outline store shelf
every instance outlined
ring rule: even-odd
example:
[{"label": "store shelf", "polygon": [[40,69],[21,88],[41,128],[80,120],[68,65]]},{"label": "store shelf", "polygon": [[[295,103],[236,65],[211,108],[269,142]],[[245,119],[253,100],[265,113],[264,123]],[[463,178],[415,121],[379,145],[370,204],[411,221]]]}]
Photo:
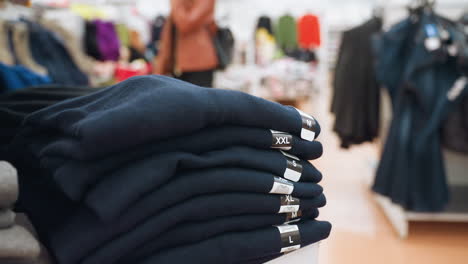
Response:
[{"label": "store shelf", "polygon": [[387,198],[377,194],[374,195],[377,202],[382,209],[396,231],[401,238],[407,238],[409,234],[409,226],[410,222],[416,222],[420,221],[427,222],[464,222],[468,223],[468,199],[468,186],[458,185],[450,187],[451,196],[451,200],[444,212],[436,213],[423,213],[407,211],[400,206],[393,203]]},{"label": "store shelf", "polygon": [[293,263],[298,264],[318,264],[318,257],[319,245],[318,243],[306,247],[288,254],[282,257],[269,262],[266,263],[268,264],[289,264]]}]

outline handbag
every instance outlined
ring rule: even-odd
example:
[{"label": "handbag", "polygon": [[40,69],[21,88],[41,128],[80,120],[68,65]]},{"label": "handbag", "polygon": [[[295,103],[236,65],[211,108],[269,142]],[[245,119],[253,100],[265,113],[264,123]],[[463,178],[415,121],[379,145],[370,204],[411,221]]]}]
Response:
[{"label": "handbag", "polygon": [[218,28],[217,32],[213,37],[213,42],[216,52],[218,60],[218,70],[222,70],[226,69],[228,65],[232,62],[233,58],[234,48],[234,43],[235,43],[233,35],[229,28],[225,27],[226,28]]}]

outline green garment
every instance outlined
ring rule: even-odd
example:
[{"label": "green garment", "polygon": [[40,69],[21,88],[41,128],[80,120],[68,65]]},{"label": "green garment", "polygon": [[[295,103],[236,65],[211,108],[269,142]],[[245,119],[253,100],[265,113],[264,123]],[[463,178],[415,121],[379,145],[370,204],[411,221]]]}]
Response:
[{"label": "green garment", "polygon": [[128,47],[130,42],[129,31],[126,25],[122,24],[118,24],[115,26],[121,46]]},{"label": "green garment", "polygon": [[298,45],[297,36],[297,26],[294,17],[289,15],[285,15],[280,18],[276,26],[275,33],[276,40],[278,45],[281,49],[287,53],[297,49]]}]

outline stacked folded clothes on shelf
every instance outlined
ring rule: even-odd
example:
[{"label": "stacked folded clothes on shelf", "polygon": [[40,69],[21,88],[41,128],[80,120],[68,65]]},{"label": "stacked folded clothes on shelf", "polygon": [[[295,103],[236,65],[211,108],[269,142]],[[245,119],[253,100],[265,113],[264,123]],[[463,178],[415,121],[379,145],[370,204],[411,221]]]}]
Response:
[{"label": "stacked folded clothes on shelf", "polygon": [[318,211],[326,202],[320,182],[322,175],[308,160],[318,159],[322,154],[322,145],[316,139],[320,132],[320,126],[314,118],[298,110],[239,92],[204,88],[163,76],[147,76],[133,78],[97,92],[58,103],[28,115],[8,150],[10,159],[21,173],[19,208],[28,214],[42,241],[59,264],[92,263],[195,263],[262,263],[297,249],[320,241],[328,237],[331,227],[328,222],[317,221]]},{"label": "stacked folded clothes on shelf", "polygon": [[38,257],[40,253],[40,245],[30,232],[23,227],[15,223],[15,213],[11,210],[18,197],[18,180],[16,171],[8,162],[0,161],[0,263],[13,262],[20,262],[27,263],[28,261],[32,261]]}]

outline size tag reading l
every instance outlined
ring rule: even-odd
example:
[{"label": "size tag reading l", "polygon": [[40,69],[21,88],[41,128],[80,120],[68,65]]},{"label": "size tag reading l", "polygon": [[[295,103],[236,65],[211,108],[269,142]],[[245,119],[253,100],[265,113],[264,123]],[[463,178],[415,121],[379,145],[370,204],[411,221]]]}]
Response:
[{"label": "size tag reading l", "polygon": [[315,136],[318,128],[317,127],[317,123],[315,119],[314,118],[298,109],[296,109],[299,113],[301,116],[302,121],[301,138],[308,141],[312,141],[315,140]]},{"label": "size tag reading l", "polygon": [[298,212],[300,207],[300,199],[292,197],[291,195],[284,195],[280,197],[281,201],[281,203],[280,208],[278,213],[291,213]]},{"label": "size tag reading l", "polygon": [[298,182],[299,181],[302,175],[303,168],[301,162],[300,164],[300,159],[294,156],[289,154],[282,151],[281,150],[282,154],[286,157],[286,167],[283,178],[296,182]]},{"label": "size tag reading l", "polygon": [[277,131],[271,130],[272,136],[272,144],[271,148],[283,150],[290,150],[292,147],[292,135],[289,134],[284,132]]},{"label": "size tag reading l", "polygon": [[299,229],[300,228],[296,225],[280,225],[282,226],[277,226],[281,239],[282,246],[280,254],[281,253],[287,253],[301,248],[301,239]]},{"label": "size tag reading l", "polygon": [[272,194],[292,194],[294,187],[293,183],[289,182],[289,181],[278,177],[274,177],[274,182],[272,188],[270,192]]}]

